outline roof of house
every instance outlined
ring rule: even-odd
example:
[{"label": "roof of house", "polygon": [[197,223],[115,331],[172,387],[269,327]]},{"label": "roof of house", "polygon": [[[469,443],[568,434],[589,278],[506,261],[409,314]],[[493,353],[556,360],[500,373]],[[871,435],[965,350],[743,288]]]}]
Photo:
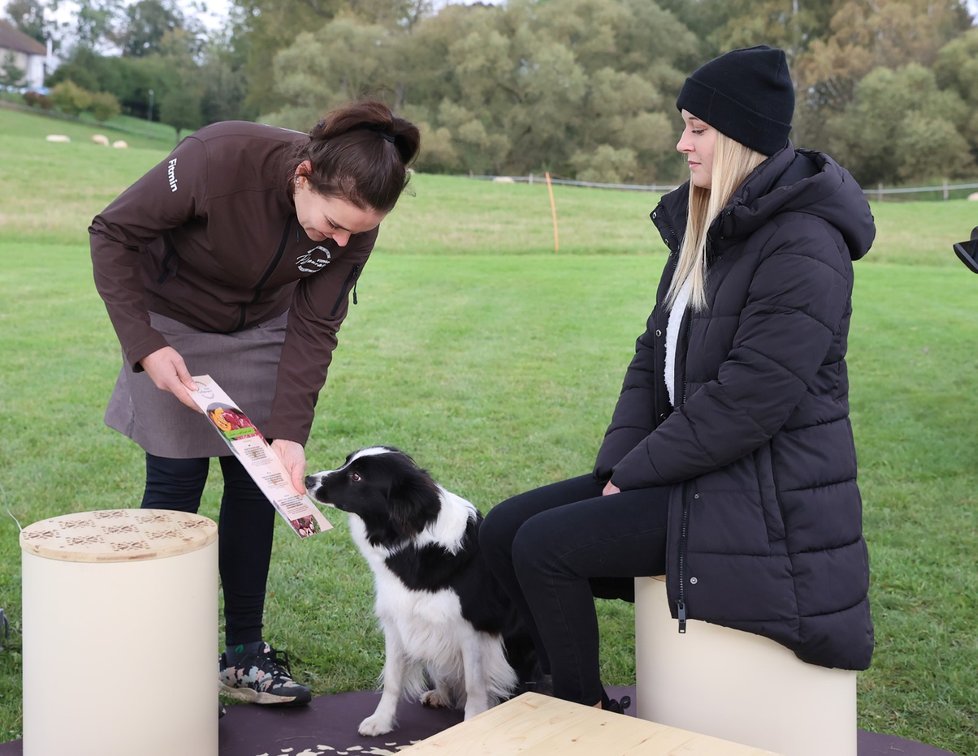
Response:
[{"label": "roof of house", "polygon": [[46,46],[21,31],[5,20],[0,19],[0,50],[6,50],[34,55],[46,55]]}]

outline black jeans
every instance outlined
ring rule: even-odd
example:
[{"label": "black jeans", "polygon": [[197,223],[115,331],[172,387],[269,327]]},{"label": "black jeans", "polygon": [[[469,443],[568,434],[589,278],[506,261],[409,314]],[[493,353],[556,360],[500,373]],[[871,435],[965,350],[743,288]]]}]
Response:
[{"label": "black jeans", "polygon": [[600,495],[605,484],[588,475],[541,487],[504,501],[489,512],[480,530],[480,547],[489,566],[519,610],[535,642],[544,672],[551,672],[555,696],[589,706],[601,701],[603,690],[600,678],[598,626],[594,598],[634,599],[634,576],[664,574],[668,488],[634,489],[605,497]]},{"label": "black jeans", "polygon": [[[224,596],[225,631],[227,646],[262,640],[262,620],[274,529],[275,510],[235,457],[220,457],[224,482],[219,521],[219,569]],[[141,507],[197,513],[208,473],[209,458],[173,459],[146,454],[146,485]]]}]

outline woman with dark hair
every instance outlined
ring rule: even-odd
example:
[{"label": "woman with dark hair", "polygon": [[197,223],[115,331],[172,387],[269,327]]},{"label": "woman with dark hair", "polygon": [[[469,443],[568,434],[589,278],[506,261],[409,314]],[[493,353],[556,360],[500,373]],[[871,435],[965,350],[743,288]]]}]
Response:
[{"label": "woman with dark hair", "polygon": [[210,374],[259,427],[284,465],[297,492],[304,493],[305,446],[351,292],[373,248],[381,221],[398,201],[419,148],[419,130],[380,102],[364,101],[332,111],[307,134],[248,122],[222,122],[198,130],[95,217],[89,229],[95,281],[123,349],[123,365],[106,413],[106,424],[133,439],[146,453],[146,483],[141,507],[197,512],[211,457],[219,457],[224,480],[219,527],[219,561],[224,600],[226,650],[220,658],[220,679],[226,691],[237,698],[264,704],[302,704],[310,701],[310,691],[292,679],[287,658],[264,641],[262,633],[265,592],[271,553],[275,511],[188,395],[196,389],[191,374]]},{"label": "woman with dark hair", "polygon": [[825,153],[793,147],[789,140],[795,93],[784,51],[760,46],[729,52],[703,65],[688,77],[676,101],[684,125],[677,147],[689,168],[690,180],[663,198],[650,216],[669,253],[650,317],[638,341],[592,473],[520,494],[491,509],[479,534],[484,555],[529,624],[556,696],[581,703],[621,709],[604,694],[600,681],[595,596],[629,598],[635,576],[665,574],[671,611],[681,633],[689,620],[707,621],[772,638],[811,664],[859,670],[869,666],[874,644],[868,597],[869,570],[848,405],[846,353],[852,303],[853,264],[869,250],[876,231],[868,203],[853,177]]}]

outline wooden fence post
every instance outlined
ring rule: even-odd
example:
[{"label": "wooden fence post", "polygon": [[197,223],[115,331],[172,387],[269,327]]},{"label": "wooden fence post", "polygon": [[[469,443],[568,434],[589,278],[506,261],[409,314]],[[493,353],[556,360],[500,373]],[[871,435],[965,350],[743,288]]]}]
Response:
[{"label": "wooden fence post", "polygon": [[557,214],[550,173],[545,171],[545,177],[548,190],[551,208],[554,239],[554,249],[556,255],[559,251],[559,240]]}]

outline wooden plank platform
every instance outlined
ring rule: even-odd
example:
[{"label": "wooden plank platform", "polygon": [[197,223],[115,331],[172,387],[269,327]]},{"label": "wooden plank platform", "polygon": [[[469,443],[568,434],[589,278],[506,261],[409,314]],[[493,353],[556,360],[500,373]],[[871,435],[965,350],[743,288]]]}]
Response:
[{"label": "wooden plank platform", "polygon": [[644,720],[533,693],[525,693],[475,717],[445,730],[398,752],[412,756],[428,756],[451,754],[498,756],[517,754],[568,756],[572,754],[614,756],[772,756],[772,752]]}]

